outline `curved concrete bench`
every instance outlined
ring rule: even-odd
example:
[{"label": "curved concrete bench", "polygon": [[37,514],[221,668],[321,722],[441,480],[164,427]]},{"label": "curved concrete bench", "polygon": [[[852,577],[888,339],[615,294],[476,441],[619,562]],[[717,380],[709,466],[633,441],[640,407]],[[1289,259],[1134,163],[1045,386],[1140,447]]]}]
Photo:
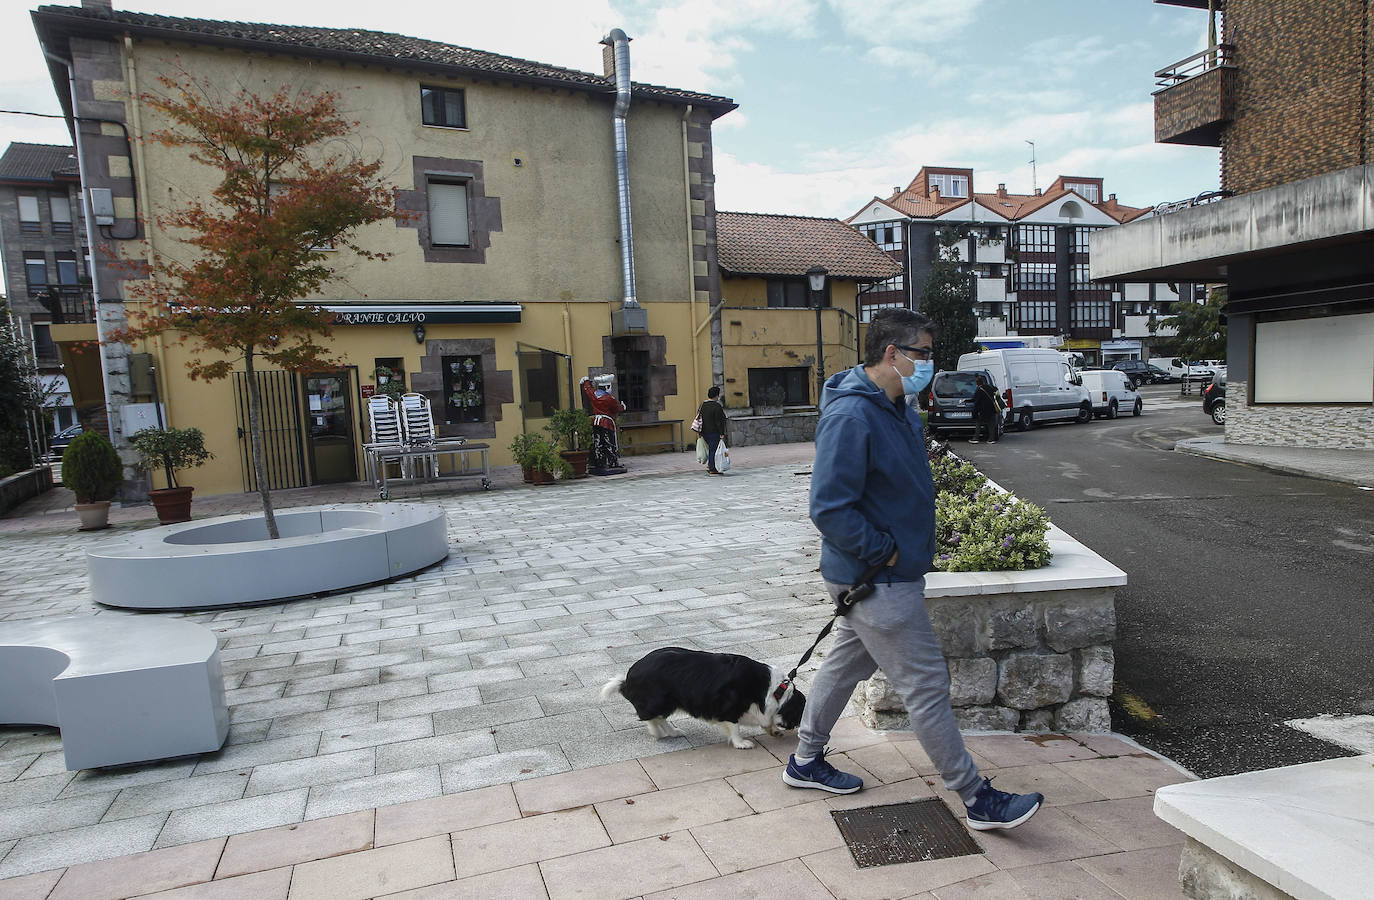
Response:
[{"label": "curved concrete bench", "polygon": [[97,545],[87,550],[87,566],[93,598],[102,605],[122,608],[172,610],[247,605],[316,594],[391,580],[428,567],[448,555],[447,525],[441,506],[397,503],[382,505],[338,505],[285,510],[276,515],[281,538],[268,540],[263,515],[239,515],[152,528],[121,540]]},{"label": "curved concrete bench", "polygon": [[209,629],[191,622],[112,614],[0,623],[0,722],[12,724],[44,724],[59,727],[67,770],[141,762],[218,750],[226,738],[228,723],[216,636]]}]

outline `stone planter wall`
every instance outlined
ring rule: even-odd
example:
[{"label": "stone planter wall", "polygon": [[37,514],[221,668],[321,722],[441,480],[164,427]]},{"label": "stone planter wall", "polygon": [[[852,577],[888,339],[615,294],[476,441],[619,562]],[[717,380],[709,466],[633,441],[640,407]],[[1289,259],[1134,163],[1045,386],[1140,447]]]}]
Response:
[{"label": "stone planter wall", "polygon": [[41,466],[16,473],[0,481],[0,515],[28,500],[53,488],[53,479],[51,467]]},{"label": "stone planter wall", "polygon": [[[1124,573],[1053,526],[1049,536],[1054,559],[1048,568],[1023,572],[933,573],[927,577],[927,597],[932,623],[945,655],[951,678],[951,701],[961,729],[969,731],[1111,731],[1107,699],[1111,695],[1114,675],[1115,589],[1127,581]],[[865,725],[880,731],[909,728],[908,714],[881,672],[857,687],[854,697]]]},{"label": "stone planter wall", "polygon": [[813,441],[819,413],[815,411],[806,411],[764,416],[744,415],[728,415],[727,446],[737,447]]}]

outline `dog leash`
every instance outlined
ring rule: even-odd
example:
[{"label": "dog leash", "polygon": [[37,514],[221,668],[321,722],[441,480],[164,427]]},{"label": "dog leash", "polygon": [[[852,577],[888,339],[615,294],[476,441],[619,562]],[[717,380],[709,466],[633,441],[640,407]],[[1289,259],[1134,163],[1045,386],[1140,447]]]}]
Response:
[{"label": "dog leash", "polygon": [[887,566],[888,561],[884,560],[863,572],[859,580],[851,587],[839,593],[835,600],[835,613],[822,629],[816,638],[797,663],[773,692],[774,699],[780,701],[793,682],[800,668],[806,664],[819,644],[830,634],[838,618],[847,615],[856,603],[872,594],[874,590],[873,582]]}]

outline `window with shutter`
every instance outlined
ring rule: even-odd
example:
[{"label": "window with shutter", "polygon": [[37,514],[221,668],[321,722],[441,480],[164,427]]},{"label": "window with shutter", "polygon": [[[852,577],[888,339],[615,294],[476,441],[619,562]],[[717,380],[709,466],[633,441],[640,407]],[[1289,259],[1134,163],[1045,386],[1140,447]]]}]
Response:
[{"label": "window with shutter", "polygon": [[430,243],[434,246],[468,246],[470,242],[467,203],[467,188],[464,183],[429,181],[427,190],[429,213]]},{"label": "window with shutter", "polygon": [[20,224],[21,231],[32,232],[40,230],[39,204],[36,196],[19,195],[18,200]]},{"label": "window with shutter", "polygon": [[64,194],[52,194],[50,198],[50,208],[52,220],[53,233],[70,233],[72,229],[72,212],[69,197]]}]

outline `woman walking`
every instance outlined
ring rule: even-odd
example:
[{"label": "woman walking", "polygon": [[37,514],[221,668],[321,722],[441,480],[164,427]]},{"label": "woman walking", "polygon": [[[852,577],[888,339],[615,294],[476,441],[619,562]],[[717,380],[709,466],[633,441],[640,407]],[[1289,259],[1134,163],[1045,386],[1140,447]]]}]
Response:
[{"label": "woman walking", "polygon": [[727,421],[723,406],[719,400],[721,388],[713,385],[707,392],[708,399],[702,403],[698,414],[702,422],[701,435],[706,441],[708,453],[707,458],[708,474],[720,475],[715,466],[716,452],[725,434]]}]

